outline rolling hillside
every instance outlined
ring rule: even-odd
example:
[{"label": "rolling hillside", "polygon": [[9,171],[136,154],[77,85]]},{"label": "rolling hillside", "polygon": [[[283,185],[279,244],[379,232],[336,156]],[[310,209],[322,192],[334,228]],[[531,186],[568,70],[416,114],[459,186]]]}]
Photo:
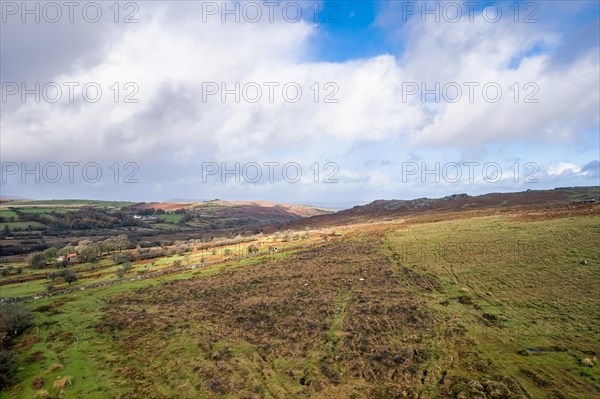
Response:
[{"label": "rolling hillside", "polygon": [[600,187],[574,187],[572,188],[559,188],[552,190],[533,190],[524,192],[508,193],[493,193],[477,196],[470,196],[466,194],[455,194],[436,199],[422,198],[411,200],[377,200],[365,205],[358,206],[328,215],[317,216],[287,224],[286,227],[295,228],[306,226],[318,226],[337,225],[408,216],[466,211],[486,211],[511,210],[536,207],[547,209],[568,204],[600,202]]},{"label": "rolling hillside", "polygon": [[9,342],[17,356],[2,398],[190,398],[231,399],[346,398],[350,399],[443,398],[516,399],[597,398],[600,394],[599,336],[600,282],[600,203],[594,199],[597,189],[564,189],[533,193],[497,194],[475,197],[456,195],[437,200],[381,201],[334,214],[300,219],[312,226],[217,240],[194,239],[157,247],[108,247],[93,261],[82,259],[66,264],[46,263],[33,268],[23,259],[0,267],[0,304],[3,314],[31,314],[30,325]]},{"label": "rolling hillside", "polygon": [[35,250],[42,250],[52,246],[63,246],[68,242],[75,243],[83,238],[97,240],[123,233],[140,245],[156,245],[194,238],[232,237],[241,234],[257,233],[268,227],[277,228],[288,222],[311,216],[329,214],[333,212],[313,207],[259,201],[253,202],[230,202],[218,200],[202,202],[182,203],[143,203],[79,200],[65,200],[31,201],[10,200],[0,202],[0,254],[4,256],[22,254]]}]

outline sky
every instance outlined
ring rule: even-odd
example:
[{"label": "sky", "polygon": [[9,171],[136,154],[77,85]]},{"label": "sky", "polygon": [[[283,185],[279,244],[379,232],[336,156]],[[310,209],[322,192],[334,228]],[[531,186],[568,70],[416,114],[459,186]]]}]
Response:
[{"label": "sky", "polygon": [[596,1],[294,1],[254,1],[20,2],[2,0],[0,34],[0,155],[2,179],[0,196],[39,199],[78,198],[139,201],[192,200],[257,200],[343,206],[381,199],[440,197],[457,193],[476,194],[600,185],[600,3]]}]

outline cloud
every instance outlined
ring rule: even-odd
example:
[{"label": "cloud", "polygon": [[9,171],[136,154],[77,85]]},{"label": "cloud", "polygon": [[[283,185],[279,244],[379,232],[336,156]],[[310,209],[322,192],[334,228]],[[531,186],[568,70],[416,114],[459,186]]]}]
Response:
[{"label": "cloud", "polygon": [[590,178],[598,178],[599,174],[600,166],[600,161],[595,160],[585,164],[582,168],[573,163],[567,162],[561,162],[556,165],[550,166],[547,171],[547,176],[584,176]]},{"label": "cloud", "polygon": [[600,161],[597,160],[593,160],[588,163],[581,168],[582,173],[593,178],[599,179],[600,175]]},{"label": "cloud", "polygon": [[[101,101],[91,104],[79,98],[72,104],[10,101],[1,119],[3,160],[29,161],[54,160],[132,161],[140,164],[159,192],[198,190],[197,171],[203,161],[298,161],[305,165],[332,160],[343,166],[348,186],[334,189],[364,191],[364,187],[389,193],[397,189],[393,177],[383,172],[393,164],[388,161],[369,171],[362,170],[365,162],[347,154],[359,143],[374,143],[402,158],[435,147],[472,151],[498,142],[529,141],[542,148],[548,142],[574,143],[583,131],[598,130],[598,45],[587,44],[577,51],[567,52],[565,48],[577,35],[566,36],[553,26],[516,24],[508,18],[492,25],[478,16],[472,24],[466,18],[455,24],[420,23],[417,19],[390,27],[390,34],[402,38],[401,51],[342,62],[325,62],[312,59],[313,44],[323,38],[318,25],[307,19],[292,24],[280,18],[273,22],[224,24],[216,17],[203,23],[200,4],[179,2],[143,4],[140,23],[125,27],[116,24],[48,26],[11,25],[3,33],[3,68],[11,80],[97,83],[104,89]],[[423,102],[419,93],[404,101],[403,93],[410,82],[430,88],[456,81],[464,90],[460,101]],[[206,97],[209,82],[224,83],[228,89],[254,82],[263,90],[261,102],[235,101],[231,93],[223,103],[220,93]],[[500,101],[493,103],[482,98],[482,85],[492,82],[503,89]],[[302,88],[301,100],[294,103],[283,100],[282,86],[292,82]],[[550,177],[566,172],[587,173],[567,162],[548,169]],[[123,103],[126,82],[135,83],[137,103]],[[470,102],[464,82],[478,82],[475,100]],[[273,103],[268,100],[266,82],[278,82]],[[119,81],[120,101],[115,104],[111,87]],[[228,185],[218,188],[239,196],[241,191]],[[292,190],[305,195],[310,186],[297,185]],[[64,46],[67,36],[77,37],[72,46]],[[519,83],[519,102],[514,101],[515,83]],[[530,94],[538,103],[522,102]],[[18,43],[28,44],[22,53]],[[45,69],[44,59],[53,60]],[[338,102],[325,103],[327,97]]]},{"label": "cloud", "polygon": [[548,170],[548,175],[553,176],[565,174],[577,174],[581,172],[581,169],[576,165],[572,163],[562,162],[558,164],[559,165],[549,167]]}]

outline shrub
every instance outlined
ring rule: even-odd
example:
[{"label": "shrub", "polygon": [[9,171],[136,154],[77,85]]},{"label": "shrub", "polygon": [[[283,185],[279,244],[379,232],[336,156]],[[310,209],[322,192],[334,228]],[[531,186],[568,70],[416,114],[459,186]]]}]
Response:
[{"label": "shrub", "polygon": [[227,382],[223,379],[218,377],[210,379],[205,383],[207,390],[220,394],[224,394],[228,392],[228,386]]},{"label": "shrub", "polygon": [[122,253],[116,253],[114,256],[114,263],[117,264],[121,264],[125,262],[130,260],[130,256],[128,254]]},{"label": "shrub", "polygon": [[6,334],[7,337],[13,338],[19,335],[32,325],[33,319],[32,313],[24,306],[20,303],[4,303],[0,305],[0,336]]},{"label": "shrub", "polygon": [[32,388],[37,389],[38,389],[42,388],[45,382],[44,378],[38,377],[37,377],[33,379],[31,383]]},{"label": "shrub", "polygon": [[29,265],[32,269],[40,269],[45,267],[46,265],[46,257],[43,252],[34,252],[27,257],[27,261]]},{"label": "shrub", "polygon": [[49,247],[51,248],[47,248],[43,253],[46,260],[46,261],[51,262],[55,260],[58,256],[58,248],[54,247]]},{"label": "shrub", "polygon": [[73,271],[68,269],[65,269],[58,272],[51,273],[49,276],[53,281],[57,278],[62,277],[64,282],[68,283],[69,285],[74,282],[78,280],[77,276],[76,275]]},{"label": "shrub", "polygon": [[15,367],[14,356],[12,351],[6,350],[0,350],[0,388],[8,385],[10,381],[10,377]]},{"label": "shrub", "polygon": [[134,258],[137,260],[145,260],[158,258],[166,256],[170,253],[160,249],[155,249],[153,250],[147,250],[146,252],[140,253]]},{"label": "shrub", "polygon": [[78,280],[78,279],[75,273],[70,270],[65,270],[64,276],[63,277],[65,282],[69,284],[70,285],[74,282]]},{"label": "shrub", "polygon": [[122,269],[126,272],[127,272],[131,270],[132,268],[132,264],[128,261],[127,261],[123,264]]},{"label": "shrub", "polygon": [[32,325],[33,321],[33,316],[31,312],[20,303],[4,303],[0,305],[0,388],[7,386],[10,382],[10,378],[15,366],[14,355],[12,351],[8,350],[10,344],[13,338],[23,333],[26,329]]}]

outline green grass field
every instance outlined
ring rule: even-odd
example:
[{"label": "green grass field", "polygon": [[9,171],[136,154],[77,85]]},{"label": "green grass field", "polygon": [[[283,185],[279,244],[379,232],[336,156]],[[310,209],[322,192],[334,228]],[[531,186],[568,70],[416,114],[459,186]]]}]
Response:
[{"label": "green grass field", "polygon": [[18,219],[18,214],[11,210],[0,209],[0,217],[7,218],[12,217],[16,219]]},{"label": "green grass field", "polygon": [[27,208],[23,208],[19,210],[24,213],[37,214],[45,214],[60,213],[64,213],[69,212],[74,210],[73,208],[69,208],[49,207],[33,207]]},{"label": "green grass field", "polygon": [[158,216],[158,219],[168,223],[177,223],[181,220],[183,216],[178,214],[166,214]]},{"label": "green grass field", "polygon": [[[599,352],[600,320],[600,251],[598,246],[600,217],[594,216],[532,221],[494,216],[480,218],[423,224],[393,231],[388,234],[387,249],[395,258],[396,272],[414,288],[415,295],[421,296],[438,320],[444,320],[430,344],[435,355],[430,364],[428,378],[440,379],[443,371],[469,379],[482,379],[491,372],[513,378],[535,398],[552,397],[549,392],[557,391],[556,397],[596,397],[600,391],[600,368],[583,367],[579,361]],[[477,371],[479,362],[490,363]],[[455,335],[449,331],[460,330],[463,334]]]},{"label": "green grass field", "polygon": [[169,231],[176,231],[185,229],[185,226],[182,226],[171,223],[154,223],[152,226],[159,229]]},{"label": "green grass field", "polygon": [[29,221],[27,222],[10,222],[0,223],[0,229],[4,230],[6,225],[11,231],[18,230],[25,230],[30,227],[35,229],[40,228],[44,228],[48,227],[43,224],[38,222]]}]

